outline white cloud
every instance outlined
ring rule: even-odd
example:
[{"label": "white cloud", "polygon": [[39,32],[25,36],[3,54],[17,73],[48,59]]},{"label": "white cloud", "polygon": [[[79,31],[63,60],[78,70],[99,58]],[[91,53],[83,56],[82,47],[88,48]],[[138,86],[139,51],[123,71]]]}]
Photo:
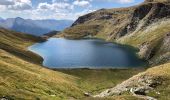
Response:
[{"label": "white cloud", "polygon": [[58,12],[66,12],[74,9],[74,6],[68,3],[62,2],[58,3],[54,3],[50,4],[46,2],[47,3],[40,3],[37,8],[39,10],[46,10]]},{"label": "white cloud", "polygon": [[74,6],[68,3],[59,2],[61,3],[56,3],[52,4],[54,10],[55,9],[60,9],[71,10],[75,7]]},{"label": "white cloud", "polygon": [[88,10],[90,9],[86,9],[80,12],[75,13],[75,18],[77,18],[86,14],[89,13],[96,11],[97,10],[90,10],[92,9]]},{"label": "white cloud", "polygon": [[83,0],[81,1],[77,0],[72,3],[77,6],[86,7],[90,5],[90,2],[88,1]]},{"label": "white cloud", "polygon": [[134,0],[119,0],[120,3],[130,3],[134,2]]},{"label": "white cloud", "polygon": [[32,8],[32,4],[31,0],[0,0],[0,5],[5,7],[6,10],[30,10]]},{"label": "white cloud", "polygon": [[[109,2],[113,2],[125,4],[126,3],[132,3],[136,0],[96,0],[97,1]],[[94,0],[92,0],[94,1],[96,1]]]},{"label": "white cloud", "polygon": [[53,3],[58,2],[68,2],[70,0],[52,0]]},{"label": "white cloud", "polygon": [[40,3],[37,8],[40,9],[50,9],[50,3],[49,5],[46,1],[45,3]]},{"label": "white cloud", "polygon": [[15,0],[15,5],[11,6],[10,9],[15,10],[27,10],[32,9],[32,4],[31,0]]},{"label": "white cloud", "polygon": [[74,5],[70,4],[72,3],[62,2],[54,2],[51,4],[46,2],[44,3],[40,3],[37,8],[38,9],[35,9],[31,12],[32,14],[31,13],[32,17],[33,17],[37,19],[49,19],[47,18],[52,19],[50,18],[57,19],[75,19],[72,17],[73,15],[72,11],[74,10]]},{"label": "white cloud", "polygon": [[[96,10],[92,10],[92,9],[96,9],[93,1],[101,3],[105,2],[116,3],[120,3],[122,4],[127,3],[131,3],[135,1],[133,0],[72,0],[74,1],[68,0],[51,0],[51,2],[39,2],[39,4],[38,5],[33,7],[31,0],[0,0],[0,13],[3,18],[3,16],[10,17],[15,17],[19,16],[24,18],[39,19],[77,19],[78,17]],[[40,1],[42,0],[38,0]],[[94,6],[92,6],[93,4]],[[79,8],[81,9],[78,9]]]},{"label": "white cloud", "polygon": [[16,3],[14,1],[10,0],[0,0],[0,5],[14,5]]},{"label": "white cloud", "polygon": [[6,6],[2,5],[0,5],[0,12],[3,11],[5,11],[6,10]]}]

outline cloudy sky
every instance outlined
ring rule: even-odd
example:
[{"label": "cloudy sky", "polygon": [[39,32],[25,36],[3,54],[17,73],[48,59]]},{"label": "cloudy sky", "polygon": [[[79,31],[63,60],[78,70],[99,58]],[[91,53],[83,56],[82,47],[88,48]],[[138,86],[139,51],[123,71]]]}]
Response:
[{"label": "cloudy sky", "polygon": [[111,8],[124,7],[134,5],[139,3],[143,1],[144,0],[0,0],[0,17],[5,18],[9,18],[20,17],[28,19],[69,19],[74,20],[78,17],[84,14],[94,11],[98,9],[105,8]]}]

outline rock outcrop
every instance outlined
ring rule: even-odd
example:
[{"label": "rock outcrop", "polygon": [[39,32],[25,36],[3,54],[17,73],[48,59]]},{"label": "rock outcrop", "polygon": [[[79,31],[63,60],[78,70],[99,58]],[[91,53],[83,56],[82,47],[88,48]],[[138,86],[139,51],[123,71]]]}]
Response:
[{"label": "rock outcrop", "polygon": [[116,95],[120,95],[126,92],[129,92],[133,94],[134,95],[147,95],[145,94],[152,90],[159,85],[163,84],[161,83],[163,79],[160,77],[159,76],[155,77],[147,75],[145,74],[147,73],[142,73],[140,74],[139,74],[125,81],[120,84],[119,83],[116,87],[109,89],[108,89],[103,92],[99,94],[94,96],[95,97],[104,97]]},{"label": "rock outcrop", "polygon": [[162,64],[170,61],[170,32],[169,32],[165,34],[164,38],[163,38],[161,43],[160,44],[159,46],[158,44],[157,51],[158,52],[152,52],[156,54],[153,55],[155,55],[151,60],[151,62],[153,65]]},{"label": "rock outcrop", "polygon": [[[108,89],[104,91],[99,94],[92,96],[95,97],[105,97],[118,96],[126,94],[138,97],[139,98],[141,98],[145,100],[157,100],[158,97],[155,97],[157,98],[151,96],[150,93],[154,93],[155,95],[159,95],[163,92],[160,92],[161,89],[157,89],[159,86],[164,85],[164,87],[166,87],[165,83],[168,82],[169,82],[169,73],[165,73],[169,71],[169,64],[165,64],[165,65],[155,67],[148,70],[142,73],[140,73],[125,81],[112,88]],[[163,100],[165,99],[161,99],[159,100]],[[169,100],[168,98],[167,100]]]}]

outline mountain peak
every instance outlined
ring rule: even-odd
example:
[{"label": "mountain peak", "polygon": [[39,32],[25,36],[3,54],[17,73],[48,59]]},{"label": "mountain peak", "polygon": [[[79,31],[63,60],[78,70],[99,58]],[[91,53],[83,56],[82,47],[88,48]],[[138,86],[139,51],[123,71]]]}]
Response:
[{"label": "mountain peak", "polygon": [[24,19],[20,17],[17,17],[14,19],[19,20],[24,20]]}]

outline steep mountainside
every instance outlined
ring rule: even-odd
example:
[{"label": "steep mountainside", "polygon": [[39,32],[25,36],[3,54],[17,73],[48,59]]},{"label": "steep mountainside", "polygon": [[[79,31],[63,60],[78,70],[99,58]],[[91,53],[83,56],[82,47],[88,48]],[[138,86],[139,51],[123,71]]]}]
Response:
[{"label": "steep mountainside", "polygon": [[[36,42],[43,41],[45,40],[40,39],[42,38],[31,36],[32,35],[27,35],[25,34],[12,31],[7,30],[2,28],[0,28],[0,49],[2,49],[15,55],[23,59],[33,62],[38,62],[40,64],[42,62],[42,58],[36,55],[25,49],[27,46],[32,44]],[[32,60],[32,57],[36,59]]]},{"label": "steep mountainside", "polygon": [[[150,60],[150,64],[160,64],[169,61],[168,57],[170,57],[168,48],[164,48],[164,50],[160,50],[159,46],[167,41],[168,37],[168,33],[170,32],[170,3],[166,0],[167,1],[157,0],[148,0],[143,3],[139,5],[131,7],[125,8],[106,9],[102,9],[92,13],[83,16],[79,18],[73,23],[72,27],[68,28],[62,32],[60,33],[63,33],[57,36],[62,36],[68,38],[77,39],[85,37],[93,37],[102,38],[109,41],[114,41],[119,43],[131,45],[135,47],[140,49],[139,54],[140,57],[146,60]],[[168,46],[170,45],[165,45]]]}]

